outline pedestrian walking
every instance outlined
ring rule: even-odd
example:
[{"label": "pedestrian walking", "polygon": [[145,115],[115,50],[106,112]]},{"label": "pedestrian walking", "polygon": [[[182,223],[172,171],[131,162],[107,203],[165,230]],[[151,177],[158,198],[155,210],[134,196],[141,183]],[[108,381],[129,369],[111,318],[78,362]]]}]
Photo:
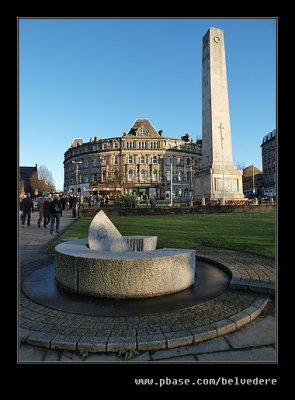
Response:
[{"label": "pedestrian walking", "polygon": [[50,208],[50,232],[51,236],[54,230],[55,220],[56,222],[56,233],[59,233],[60,215],[60,211],[61,205],[58,199],[58,195],[54,195],[54,197],[52,201],[49,206]]},{"label": "pedestrian walking", "polygon": [[43,222],[44,229],[46,229],[48,224],[49,224],[50,220],[50,210],[51,194],[47,194],[47,195],[44,199],[43,208],[43,212],[44,224]]},{"label": "pedestrian walking", "polygon": [[22,200],[20,208],[21,208],[22,214],[21,220],[22,222],[22,229],[24,226],[27,218],[27,226],[30,226],[31,215],[31,211],[34,211],[33,201],[30,196],[30,193],[27,193],[25,198]]}]

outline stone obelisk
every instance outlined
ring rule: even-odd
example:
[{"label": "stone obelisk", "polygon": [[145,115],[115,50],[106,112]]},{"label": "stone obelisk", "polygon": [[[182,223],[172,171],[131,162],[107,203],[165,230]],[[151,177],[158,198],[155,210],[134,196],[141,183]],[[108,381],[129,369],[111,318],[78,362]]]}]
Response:
[{"label": "stone obelisk", "polygon": [[227,81],[224,35],[223,30],[215,28],[210,28],[203,38],[202,59],[202,160],[199,168],[195,175],[194,188],[194,198],[220,199],[222,205],[226,200],[244,198],[242,184],[242,170],[237,170],[233,162],[232,153],[230,118]]}]

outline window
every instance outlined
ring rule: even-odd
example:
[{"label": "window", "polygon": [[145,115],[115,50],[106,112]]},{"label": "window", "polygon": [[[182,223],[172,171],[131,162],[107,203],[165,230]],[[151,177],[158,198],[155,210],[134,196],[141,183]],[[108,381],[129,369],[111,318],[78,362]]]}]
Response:
[{"label": "window", "polygon": [[177,181],[181,181],[182,179],[182,172],[181,171],[177,171],[176,175],[177,179]]},{"label": "window", "polygon": [[83,162],[83,167],[86,168],[88,167],[88,159],[84,159]]},{"label": "window", "polygon": [[106,181],[106,171],[103,171],[102,174],[102,181]]},{"label": "window", "polygon": [[133,156],[129,155],[131,156],[128,156],[128,164],[132,164],[133,162]]},{"label": "window", "polygon": [[113,149],[118,149],[118,143],[117,142],[113,142]]},{"label": "window", "polygon": [[84,177],[84,183],[88,183],[89,181],[89,176],[87,173]]},{"label": "window", "polygon": [[181,163],[181,158],[179,157],[177,157],[176,160],[177,165],[180,165]]},{"label": "window", "polygon": [[114,156],[113,159],[113,165],[118,165],[118,156]]},{"label": "window", "polygon": [[153,156],[152,161],[153,164],[157,164],[158,160],[157,162],[157,156]]},{"label": "window", "polygon": [[133,179],[133,172],[130,168],[128,171],[128,181],[132,181]]},{"label": "window", "polygon": [[166,179],[167,181],[171,181],[171,171],[166,171]]},{"label": "window", "polygon": [[165,165],[170,165],[171,163],[171,157],[167,156],[169,157],[167,157],[166,156]]},{"label": "window", "polygon": [[145,156],[141,156],[140,161],[141,164],[145,164]]},{"label": "window", "polygon": [[103,143],[102,145],[102,149],[107,149],[107,143]]},{"label": "window", "polygon": [[190,158],[187,158],[187,166],[191,165],[190,164]]},{"label": "window", "polygon": [[99,159],[95,158],[92,160],[93,166],[94,167],[98,166],[98,160]]},{"label": "window", "polygon": [[143,169],[141,169],[140,174],[140,179],[141,181],[145,181],[145,179],[146,171]]},{"label": "window", "polygon": [[158,175],[157,170],[154,169],[152,173],[152,181],[154,182],[158,181],[157,180]]},{"label": "window", "polygon": [[96,173],[92,174],[92,180],[95,182],[99,181],[98,180],[98,175],[99,174]]}]

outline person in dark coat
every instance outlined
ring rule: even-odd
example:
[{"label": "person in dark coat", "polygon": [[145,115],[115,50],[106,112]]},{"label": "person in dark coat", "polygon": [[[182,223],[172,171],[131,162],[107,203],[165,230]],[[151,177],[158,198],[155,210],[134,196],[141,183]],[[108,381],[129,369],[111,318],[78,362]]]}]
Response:
[{"label": "person in dark coat", "polygon": [[22,228],[24,227],[26,220],[27,217],[27,226],[30,226],[31,215],[31,211],[34,211],[33,201],[30,196],[30,193],[27,193],[25,198],[22,200],[21,205],[22,216],[21,218],[22,224]]},{"label": "person in dark coat", "polygon": [[54,228],[55,222],[56,220],[56,233],[59,233],[60,216],[61,206],[57,195],[55,195],[51,203],[50,201],[50,223],[51,221],[50,228],[50,234],[52,235]]},{"label": "person in dark coat", "polygon": [[47,194],[47,195],[44,200],[43,207],[44,226],[45,230],[46,229],[48,224],[49,224],[50,220],[50,208],[51,194]]}]

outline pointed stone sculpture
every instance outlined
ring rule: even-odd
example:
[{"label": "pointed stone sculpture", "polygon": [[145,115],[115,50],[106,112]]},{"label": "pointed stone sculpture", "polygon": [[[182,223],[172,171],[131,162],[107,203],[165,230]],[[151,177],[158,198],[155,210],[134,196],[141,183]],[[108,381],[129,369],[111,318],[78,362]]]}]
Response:
[{"label": "pointed stone sculpture", "polygon": [[194,187],[195,197],[200,199],[203,198],[227,200],[232,199],[244,199],[242,184],[242,170],[237,170],[233,162],[231,136],[229,104],[226,65],[224,38],[224,34],[223,30],[215,28],[210,28],[203,38],[202,63],[202,162],[199,169],[196,173]]},{"label": "pointed stone sculpture", "polygon": [[103,251],[120,252],[129,251],[130,249],[126,241],[117,229],[103,211],[101,209],[97,214],[92,221],[89,228],[88,235],[88,242],[90,249],[99,251]]}]

